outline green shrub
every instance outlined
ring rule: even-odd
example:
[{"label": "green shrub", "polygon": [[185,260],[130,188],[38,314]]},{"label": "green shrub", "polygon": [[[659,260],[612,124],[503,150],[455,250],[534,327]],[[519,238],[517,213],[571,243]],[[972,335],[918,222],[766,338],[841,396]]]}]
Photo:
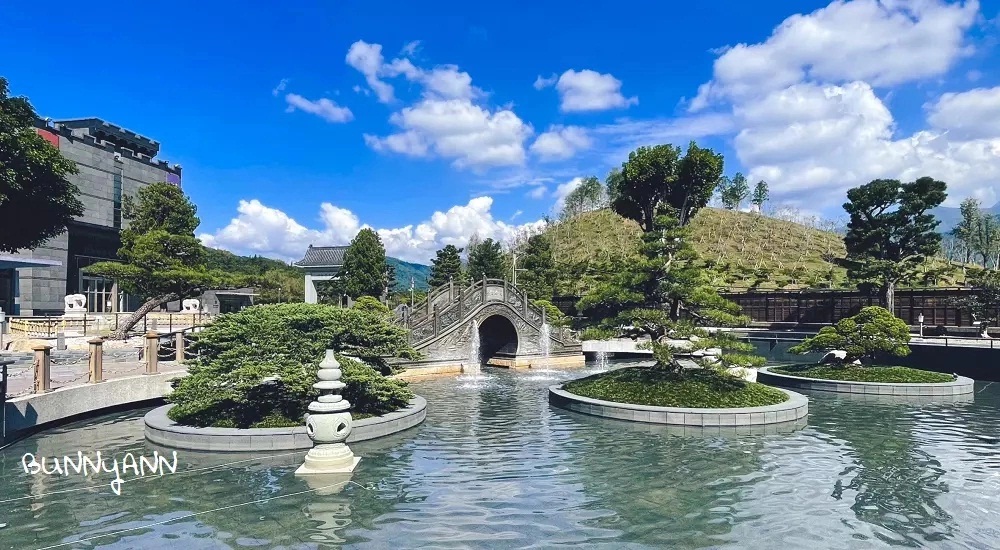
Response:
[{"label": "green shrub", "polygon": [[608,329],[593,327],[587,327],[578,334],[580,340],[606,340],[614,338],[618,335],[616,332]]},{"label": "green shrub", "polygon": [[[382,356],[399,357],[416,356],[408,344],[405,330],[392,323],[389,317],[363,309],[343,309],[327,305],[294,303],[250,307],[238,313],[223,315],[197,336],[191,350],[199,356],[189,366],[189,375],[177,381],[168,401],[176,404],[168,416],[176,422],[198,426],[227,426],[245,428],[261,423],[279,423],[281,418],[299,425],[309,403],[319,393],[313,388],[319,363],[329,348],[371,361],[380,361]],[[413,395],[404,382],[387,378],[370,365],[338,355],[346,387],[342,393],[351,403],[353,413],[376,415],[396,410],[406,405]]]},{"label": "green shrub", "polygon": [[832,326],[824,327],[815,336],[807,338],[799,344],[790,348],[788,352],[801,354],[834,350],[845,350],[847,363],[861,358],[869,362],[874,361],[878,353],[883,352],[898,356],[907,356],[910,352],[908,345],[910,338],[908,325],[884,308],[877,306],[864,307],[856,316],[841,320]]},{"label": "green shrub", "polygon": [[362,312],[384,315],[391,315],[390,309],[376,298],[369,296],[362,296],[353,304],[352,309]]},{"label": "green shrub", "polygon": [[551,326],[556,327],[566,327],[571,325],[571,319],[567,316],[553,304],[547,300],[531,300],[531,304],[536,307],[545,311],[547,323]]}]

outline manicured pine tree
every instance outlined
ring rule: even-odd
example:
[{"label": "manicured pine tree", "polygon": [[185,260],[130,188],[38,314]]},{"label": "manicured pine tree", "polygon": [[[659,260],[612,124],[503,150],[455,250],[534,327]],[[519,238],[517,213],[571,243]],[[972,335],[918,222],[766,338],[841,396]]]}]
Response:
[{"label": "manicured pine tree", "polygon": [[448,283],[450,281],[457,283],[463,283],[467,280],[462,268],[461,252],[464,250],[449,244],[436,252],[436,256],[432,261],[430,277],[428,283],[432,289]]},{"label": "manicured pine tree", "polygon": [[344,261],[338,286],[339,291],[354,299],[364,296],[380,297],[385,290],[387,269],[385,249],[379,237],[375,231],[369,228],[361,230],[351,242],[344,255]]},{"label": "manicured pine tree", "polygon": [[524,270],[519,272],[517,278],[518,286],[528,293],[531,298],[549,300],[554,294],[554,289],[558,274],[554,263],[551,245],[548,237],[544,234],[534,235],[528,239],[524,252],[518,256],[518,268]]},{"label": "manicured pine tree", "polygon": [[468,270],[470,278],[474,280],[484,277],[498,279],[506,277],[506,264],[501,247],[501,244],[491,238],[488,238],[471,246],[469,254]]}]

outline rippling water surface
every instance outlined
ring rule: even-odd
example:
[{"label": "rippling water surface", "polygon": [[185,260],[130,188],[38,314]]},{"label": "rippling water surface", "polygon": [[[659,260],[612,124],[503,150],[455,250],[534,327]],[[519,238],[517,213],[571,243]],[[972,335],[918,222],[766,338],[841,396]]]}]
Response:
[{"label": "rippling water surface", "polygon": [[255,548],[509,548],[567,546],[594,548],[880,548],[890,546],[945,548],[997,548],[1000,538],[1000,384],[977,383],[975,399],[949,403],[883,403],[812,393],[808,423],[755,434],[708,434],[588,417],[548,407],[546,388],[555,382],[588,374],[590,369],[516,373],[489,369],[480,380],[441,378],[412,384],[428,401],[427,421],[419,427],[391,438],[351,446],[363,458],[350,483],[338,494],[320,494],[292,474],[302,460],[303,452],[270,457],[180,451],[177,474],[126,482],[119,497],[109,489],[110,473],[95,478],[25,475],[20,462],[24,453],[52,456],[89,452],[150,454],[166,450],[143,440],[141,412],[112,415],[52,430],[0,452],[0,538],[0,548],[202,549]]}]

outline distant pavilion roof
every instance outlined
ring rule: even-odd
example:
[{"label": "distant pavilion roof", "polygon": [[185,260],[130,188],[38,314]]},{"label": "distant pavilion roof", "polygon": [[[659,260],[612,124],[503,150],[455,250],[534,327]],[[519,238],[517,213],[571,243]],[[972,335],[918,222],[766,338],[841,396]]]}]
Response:
[{"label": "distant pavilion roof", "polygon": [[310,245],[305,254],[304,258],[293,265],[300,267],[342,267],[344,262],[344,255],[349,246],[314,247]]}]

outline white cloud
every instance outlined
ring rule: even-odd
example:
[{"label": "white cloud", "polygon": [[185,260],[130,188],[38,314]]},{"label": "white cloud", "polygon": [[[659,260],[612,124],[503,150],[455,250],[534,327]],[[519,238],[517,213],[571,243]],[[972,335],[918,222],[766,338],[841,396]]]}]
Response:
[{"label": "white cloud", "polygon": [[400,54],[406,56],[411,57],[415,55],[419,48],[421,44],[421,40],[415,40],[405,44],[401,49]]},{"label": "white cloud", "polygon": [[532,188],[526,195],[531,198],[536,199],[540,199],[544,197],[548,192],[548,188],[545,186],[538,186]]},{"label": "white cloud", "polygon": [[383,69],[384,61],[382,53],[382,46],[378,44],[370,44],[360,40],[351,45],[346,56],[346,63],[360,72],[364,75],[367,83],[380,102],[389,104],[394,98],[394,92],[393,87],[379,78],[379,72]]},{"label": "white cloud", "polygon": [[639,102],[637,97],[625,98],[621,92],[622,82],[610,74],[603,74],[587,69],[577,72],[572,69],[566,71],[556,80],[555,75],[546,79],[539,76],[534,83],[535,89],[541,89],[554,84],[561,98],[560,110],[564,112],[597,111],[618,108],[626,108]]},{"label": "white cloud", "polygon": [[530,147],[531,152],[544,161],[564,160],[572,157],[579,151],[589,148],[593,144],[585,129],[577,126],[553,126],[546,132],[540,135]]},{"label": "white cloud", "polygon": [[691,110],[698,110],[717,100],[737,101],[778,90],[802,81],[833,82],[865,81],[874,86],[888,86],[944,74],[958,58],[970,53],[971,49],[964,44],[964,34],[976,20],[978,1],[969,0],[964,3],[947,3],[936,0],[905,2],[897,0],[857,0],[852,2],[836,1],[807,15],[793,15],[780,24],[765,42],[751,45],[739,44],[728,49],[715,60],[713,80],[703,85],[691,106]]},{"label": "white cloud", "polygon": [[300,110],[320,117],[329,122],[336,123],[343,123],[353,120],[353,114],[349,108],[340,106],[334,102],[326,98],[322,98],[314,101],[309,100],[297,94],[290,93],[286,95],[285,99],[288,105],[287,112],[292,112],[296,110]]},{"label": "white cloud", "polygon": [[276,97],[282,92],[286,89],[288,82],[288,78],[282,78],[278,84],[272,91],[272,95]]},{"label": "white cloud", "polygon": [[[307,228],[280,210],[266,206],[255,200],[239,202],[238,215],[226,226],[213,233],[206,233],[198,236],[206,246],[221,248],[244,254],[251,253],[280,258],[290,261],[301,259],[308,245],[345,245],[364,227],[354,212],[326,203],[322,203],[320,214],[321,228]],[[397,228],[376,229],[385,246],[388,255],[408,261],[427,263],[437,250],[448,244],[464,247],[472,235],[504,241],[525,230],[536,231],[545,225],[543,220],[517,225],[494,219],[491,210],[493,199],[487,195],[471,199],[466,205],[454,206],[447,210],[434,212],[426,221]]]},{"label": "white cloud", "polygon": [[[450,99],[472,99],[484,95],[483,91],[473,86],[471,76],[466,72],[462,71],[455,65],[449,64],[437,66],[430,69],[423,69],[414,65],[411,60],[405,57],[386,62],[380,44],[370,44],[360,40],[351,45],[346,57],[346,63],[363,74],[367,83],[382,103],[391,103],[394,99],[394,87],[383,79],[404,76],[407,80],[421,84],[424,88],[424,96],[429,98]],[[407,45],[403,50],[404,55],[412,55],[410,46],[414,44],[419,45],[419,41]]]},{"label": "white cloud", "polygon": [[764,43],[726,48],[715,61],[713,79],[701,87],[690,108],[695,111],[714,103],[730,111],[702,114],[728,117],[736,134],[733,142],[738,158],[751,179],[768,180],[775,203],[783,201],[812,208],[837,208],[846,190],[877,178],[911,179],[927,175],[949,183],[950,205],[973,193],[988,202],[1000,188],[1000,96],[995,89],[944,95],[927,106],[929,129],[901,136],[892,112],[873,89],[942,76],[970,50],[965,45],[965,33],[976,19],[978,3],[948,4],[935,0],[911,2],[860,0],[853,2],[835,2],[810,14],[792,16],[779,25]]},{"label": "white cloud", "polygon": [[365,135],[366,143],[377,151],[389,151],[414,156],[426,156],[431,153],[452,160],[454,165],[459,168],[513,165],[523,164],[525,157],[524,142],[533,132],[532,128],[521,120],[512,110],[491,111],[462,99],[424,99],[415,105],[401,110],[390,117],[390,121],[400,128],[401,132],[384,137]]},{"label": "white cloud", "polygon": [[936,103],[929,106],[928,122],[936,129],[949,132],[949,136],[974,139],[1000,137],[1000,87],[993,88],[979,88],[960,93],[947,93],[941,96]]}]

